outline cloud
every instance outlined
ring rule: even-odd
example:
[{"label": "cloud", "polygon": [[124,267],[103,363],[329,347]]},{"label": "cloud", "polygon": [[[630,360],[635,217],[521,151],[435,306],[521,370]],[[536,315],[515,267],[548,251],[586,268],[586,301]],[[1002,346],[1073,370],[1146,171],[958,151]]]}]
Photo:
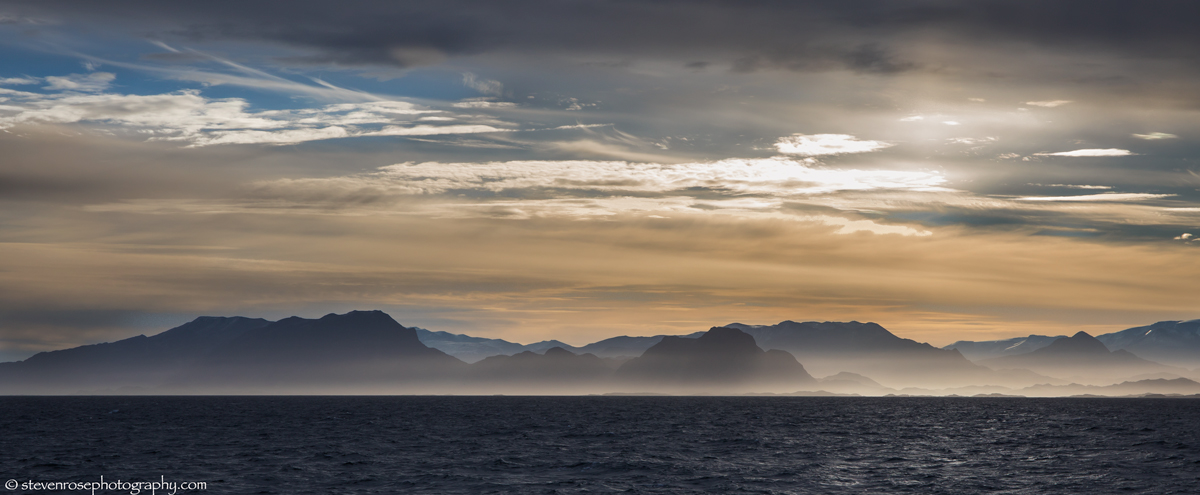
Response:
[{"label": "cloud", "polygon": [[818,210],[795,208],[795,201],[846,203],[836,195],[847,192],[892,194],[946,192],[944,176],[932,172],[815,168],[802,161],[771,157],[767,159],[739,159],[673,164],[614,161],[504,161],[479,163],[411,162],[385,166],[371,173],[326,177],[266,180],[249,183],[238,200],[134,199],[85,206],[86,212],[118,212],[152,214],[328,214],[360,217],[398,214],[438,218],[497,218],[510,219],[563,218],[586,219],[626,217],[711,217],[818,223],[837,227],[833,233],[873,232],[879,234],[930,235],[929,230],[862,217],[843,208],[825,207]]},{"label": "cloud", "polygon": [[252,130],[220,131],[190,138],[194,146],[205,146],[225,144],[269,144],[278,145],[293,144],[310,141],[350,137],[350,133],[345,128],[336,126],[326,126],[328,127],[275,130],[270,131]]},{"label": "cloud", "polygon": [[693,189],[781,197],[830,193],[838,191],[861,191],[887,189],[921,191],[944,191],[945,178],[938,173],[885,170],[854,170],[811,167],[801,161],[779,158],[765,159],[729,159],[712,162],[698,162],[677,164],[635,163],[620,161],[526,161],[471,163],[445,163],[441,162],[403,163],[382,167],[377,173],[333,179],[286,180],[277,184],[337,185],[341,187],[358,183],[355,187],[406,194],[442,194],[456,191],[499,192],[509,190],[539,188],[584,191],[597,191],[623,195],[633,193],[678,194]]},{"label": "cloud", "polygon": [[88,63],[109,65],[148,73],[174,80],[196,82],[211,86],[229,85],[305,96],[331,102],[357,101],[355,102],[384,101],[390,99],[367,92],[343,88],[318,78],[309,78],[316,85],[298,82],[197,50],[187,49],[181,53],[215,63],[235,73],[217,72],[189,67],[165,67],[109,60],[80,53],[71,54],[86,59]]},{"label": "cloud", "polygon": [[502,129],[486,125],[449,125],[443,126],[417,125],[415,126],[385,126],[382,130],[361,133],[356,135],[365,136],[422,136],[448,134],[463,134],[480,133],[503,132],[511,132],[511,129]]},{"label": "cloud", "polygon": [[488,79],[480,79],[474,73],[463,73],[463,84],[483,94],[495,96],[503,96],[503,84],[499,81]]},{"label": "cloud", "polygon": [[456,108],[505,108],[514,107],[517,105],[512,102],[505,102],[495,101],[490,98],[470,98],[453,103],[452,106]]},{"label": "cloud", "polygon": [[1061,106],[1067,104],[1072,103],[1072,100],[1051,100],[1047,101],[1029,101],[1024,103],[1027,105],[1034,106],[1051,108]]},{"label": "cloud", "polygon": [[1154,132],[1147,134],[1133,134],[1132,136],[1140,139],[1147,140],[1157,140],[1174,139],[1179,137],[1173,134],[1158,132]]},{"label": "cloud", "polygon": [[1184,233],[1174,238],[1176,240],[1191,240],[1193,236],[1192,234],[1188,233]]},{"label": "cloud", "polygon": [[949,141],[959,144],[965,144],[969,145],[980,144],[997,141],[999,139],[995,137],[971,138],[973,137],[960,137],[958,138],[948,138],[948,142]]},{"label": "cloud", "polygon": [[1104,193],[1102,194],[1071,196],[1045,197],[1025,197],[1015,198],[1019,201],[1065,202],[1122,202],[1141,201],[1173,197],[1177,195],[1170,194],[1128,193]]},{"label": "cloud", "polygon": [[49,76],[43,79],[48,83],[44,89],[55,91],[93,92],[99,92],[105,90],[115,78],[114,74],[106,72],[95,72],[87,74],[73,74],[66,76]]},{"label": "cloud", "polygon": [[[452,114],[403,101],[376,101],[332,104],[314,108],[250,111],[248,101],[238,98],[212,99],[203,97],[198,90],[188,90],[158,95],[84,94],[71,90],[56,94],[37,94],[9,91],[10,101],[0,108],[0,129],[31,123],[67,124],[89,123],[127,129],[147,136],[150,140],[187,142],[192,147],[228,144],[261,144],[284,145],[318,140],[364,136],[421,136],[505,132],[513,129],[461,121]],[[427,121],[413,126],[415,118],[441,115],[445,120]],[[433,126],[428,122],[446,122]]]},{"label": "cloud", "polygon": [[780,138],[774,145],[781,153],[805,156],[817,156],[872,152],[893,146],[893,144],[881,141],[859,140],[855,136],[844,134],[819,134],[813,135],[796,134]]},{"label": "cloud", "polygon": [[40,78],[24,77],[15,77],[11,78],[0,78],[0,85],[30,85],[39,83],[41,80]]},{"label": "cloud", "polygon": [[1042,156],[1084,157],[1109,157],[1128,156],[1133,154],[1129,150],[1111,148],[1107,149],[1082,149],[1064,152],[1044,153],[1035,153],[1035,155]]},{"label": "cloud", "polygon": [[1031,183],[1030,186],[1047,187],[1069,188],[1076,189],[1112,189],[1112,186],[1088,185],[1062,184],[1043,184]]}]

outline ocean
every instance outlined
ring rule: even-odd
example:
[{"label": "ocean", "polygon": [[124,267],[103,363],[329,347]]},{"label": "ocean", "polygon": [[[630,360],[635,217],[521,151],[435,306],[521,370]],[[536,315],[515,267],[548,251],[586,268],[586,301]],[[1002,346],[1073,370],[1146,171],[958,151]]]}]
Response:
[{"label": "ocean", "polygon": [[30,483],[107,481],[96,493],[132,493],[131,485],[111,484],[115,481],[203,482],[176,493],[251,494],[722,493],[807,494],[921,493],[925,494],[1200,493],[1200,399],[1089,399],[773,397],[137,397],[0,397],[0,478],[18,488],[7,493],[91,493],[78,490],[38,490]]}]

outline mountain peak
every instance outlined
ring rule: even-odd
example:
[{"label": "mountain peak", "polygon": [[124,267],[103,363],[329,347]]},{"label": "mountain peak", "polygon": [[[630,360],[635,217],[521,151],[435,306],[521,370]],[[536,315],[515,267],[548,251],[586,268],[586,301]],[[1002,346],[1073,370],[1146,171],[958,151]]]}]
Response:
[{"label": "mountain peak", "polygon": [[1030,354],[1055,355],[1073,355],[1077,356],[1088,355],[1106,356],[1110,354],[1109,350],[1103,343],[1086,332],[1080,331],[1071,337],[1058,339],[1045,347],[1034,351]]},{"label": "mountain peak", "polygon": [[556,346],[549,348],[542,354],[548,357],[572,357],[576,355],[561,347]]},{"label": "mountain peak", "polygon": [[694,339],[665,335],[659,342],[648,349],[639,357],[629,360],[618,369],[617,376],[628,384],[644,386],[669,385],[674,386],[775,386],[794,387],[815,381],[789,352],[774,350],[765,353],[756,343],[753,336],[736,328],[712,327],[709,331]]},{"label": "mountain peak", "polygon": [[323,316],[320,320],[364,321],[379,322],[390,322],[395,323],[395,320],[388,314],[380,310],[354,310],[341,315],[334,313],[330,313]]},{"label": "mountain peak", "polygon": [[702,335],[696,340],[702,343],[704,347],[727,346],[744,349],[752,347],[757,348],[754,337],[738,329],[726,327],[712,327],[709,331]]}]

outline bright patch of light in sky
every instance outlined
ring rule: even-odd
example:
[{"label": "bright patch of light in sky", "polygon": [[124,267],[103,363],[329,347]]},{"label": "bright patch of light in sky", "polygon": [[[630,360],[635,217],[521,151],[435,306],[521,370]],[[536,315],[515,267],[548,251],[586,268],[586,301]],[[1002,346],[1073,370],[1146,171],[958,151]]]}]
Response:
[{"label": "bright patch of light in sky", "polygon": [[1132,154],[1129,150],[1111,148],[1106,149],[1082,149],[1070,151],[1049,153],[1035,153],[1039,156],[1085,157],[1109,157],[1128,156]]},{"label": "bright patch of light in sky", "polygon": [[1133,134],[1133,138],[1134,137],[1145,140],[1155,140],[1174,139],[1178,137],[1177,135],[1167,133],[1159,132],[1153,132],[1148,134]]},{"label": "bright patch of light in sky", "polygon": [[1048,101],[1030,101],[1026,102],[1027,105],[1034,106],[1051,108],[1060,106],[1073,102],[1070,100],[1050,100]]},{"label": "bright patch of light in sky", "polygon": [[375,173],[328,179],[288,179],[262,185],[267,187],[300,188],[366,189],[404,194],[441,194],[451,191],[500,191],[539,188],[591,191],[664,193],[708,188],[742,193],[782,197],[831,193],[839,191],[860,191],[886,189],[918,191],[946,191],[944,175],[932,172],[889,170],[854,170],[814,167],[803,161],[781,158],[764,159],[728,159],[719,161],[676,164],[638,163],[619,161],[523,161],[476,163],[446,163],[440,162],[406,163],[385,166]]},{"label": "bright patch of light in sky", "polygon": [[1127,193],[1104,193],[1103,194],[1072,196],[1042,197],[1026,197],[1016,198],[1020,201],[1068,202],[1117,202],[1140,201],[1172,197],[1175,195],[1169,194]]},{"label": "bright patch of light in sky", "polygon": [[882,141],[860,140],[853,135],[841,134],[819,134],[813,135],[796,134],[778,139],[775,145],[779,152],[804,156],[817,156],[872,152],[893,146],[894,144]]}]

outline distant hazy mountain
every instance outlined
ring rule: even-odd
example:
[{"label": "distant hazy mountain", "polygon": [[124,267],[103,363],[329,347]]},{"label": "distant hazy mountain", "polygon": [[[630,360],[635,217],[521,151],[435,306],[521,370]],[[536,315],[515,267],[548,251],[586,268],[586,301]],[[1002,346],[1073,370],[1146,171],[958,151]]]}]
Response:
[{"label": "distant hazy mountain", "polygon": [[[529,344],[521,344],[499,339],[484,338],[438,331],[431,331],[414,327],[422,343],[430,347],[438,349],[469,363],[473,363],[490,356],[503,355],[512,355],[522,352],[529,351],[541,354],[551,348],[558,347],[576,354],[590,353],[602,358],[628,359],[639,356],[646,350],[661,340],[663,335],[641,337],[620,336],[603,340],[580,347],[574,347],[556,340],[550,340]],[[696,332],[685,337],[696,338],[704,332]]]},{"label": "distant hazy mountain", "polygon": [[1010,355],[1021,354],[1042,348],[1065,336],[1053,336],[1029,335],[1029,336],[1003,340],[985,341],[959,341],[942,348],[948,350],[957,350],[969,360],[976,361]]},{"label": "distant hazy mountain", "polygon": [[875,323],[845,322],[803,322],[785,321],[775,325],[757,325],[731,324],[726,326],[739,329],[753,336],[758,344],[765,349],[779,349],[791,353],[811,372],[823,375],[847,371],[867,376],[889,387],[921,386],[937,388],[976,384],[1013,385],[1026,385],[1045,382],[1037,375],[1027,372],[996,372],[972,363],[956,350],[939,349],[928,344],[900,338]]},{"label": "distant hazy mountain", "polygon": [[180,386],[205,391],[295,390],[301,392],[317,389],[347,392],[387,392],[415,382],[448,379],[464,371],[467,364],[440,351],[423,345],[414,330],[402,326],[382,311],[353,311],[344,315],[330,314],[318,319],[291,317],[248,331],[216,348],[193,366],[185,370],[176,382]]},{"label": "distant hazy mountain", "polygon": [[895,390],[884,386],[869,378],[855,373],[845,372],[841,372],[833,375],[818,379],[818,388],[826,391],[840,393],[853,393],[863,395],[883,395],[896,392]]},{"label": "distant hazy mountain", "polygon": [[1074,395],[1086,395],[1121,396],[1151,394],[1174,394],[1187,395],[1200,394],[1200,383],[1186,378],[1154,379],[1122,382],[1118,384],[1103,386],[1094,386],[1075,384],[1054,386],[1050,385],[1039,385],[1025,388],[1014,393],[1032,397],[1042,396],[1049,397],[1056,397]]},{"label": "distant hazy mountain", "polygon": [[470,386],[483,386],[474,390],[493,393],[584,393],[604,392],[603,386],[609,382],[615,370],[610,363],[592,354],[575,354],[560,347],[553,347],[540,354],[530,351],[521,352],[511,356],[504,355],[492,356],[471,365],[467,378]]},{"label": "distant hazy mountain", "polygon": [[1163,321],[1151,325],[1133,328],[1096,337],[1111,350],[1126,350],[1144,358],[1167,364],[1192,368],[1200,367],[1200,320],[1188,321]]},{"label": "distant hazy mountain", "polygon": [[996,368],[1021,368],[1056,377],[1070,379],[1080,378],[1099,383],[1146,373],[1168,372],[1181,370],[1143,359],[1125,350],[1111,351],[1100,341],[1085,332],[1079,332],[1071,337],[1058,339],[1045,347],[1026,353],[983,360],[979,363]]},{"label": "distant hazy mountain", "polygon": [[527,350],[524,345],[500,339],[493,339],[477,337],[440,331],[434,331],[413,327],[420,341],[426,346],[440,350],[459,359],[469,363],[473,363],[490,356],[501,355],[513,355]]},{"label": "distant hazy mountain", "polygon": [[[1143,358],[1165,364],[1190,368],[1200,367],[1200,320],[1184,321],[1164,321],[1095,337],[1111,351],[1127,350]],[[1063,336],[1052,337],[1037,335],[991,341],[958,341],[942,349],[956,349],[969,359],[975,361],[1030,352],[1044,347]]]},{"label": "distant hazy mountain", "polygon": [[[660,342],[666,335],[658,335],[654,336],[622,336],[610,338],[580,347],[578,351],[591,353],[603,358],[627,359],[642,355],[646,350]],[[683,338],[698,338],[706,332],[696,332],[688,335],[676,336]]]},{"label": "distant hazy mountain", "polygon": [[792,355],[780,350],[764,351],[757,346],[753,337],[737,329],[721,327],[715,327],[697,338],[666,336],[639,356],[626,362],[617,370],[616,377],[625,388],[665,391],[691,391],[722,392],[745,391],[795,391],[812,387],[817,382]]},{"label": "distant hazy mountain", "polygon": [[90,390],[127,391],[147,390],[161,385],[167,380],[201,360],[215,349],[224,345],[248,332],[271,324],[269,320],[238,317],[209,317],[205,316],[150,337],[142,335],[114,342],[83,346],[69,349],[39,353],[21,362],[5,363],[0,367],[0,393],[71,393]]}]

